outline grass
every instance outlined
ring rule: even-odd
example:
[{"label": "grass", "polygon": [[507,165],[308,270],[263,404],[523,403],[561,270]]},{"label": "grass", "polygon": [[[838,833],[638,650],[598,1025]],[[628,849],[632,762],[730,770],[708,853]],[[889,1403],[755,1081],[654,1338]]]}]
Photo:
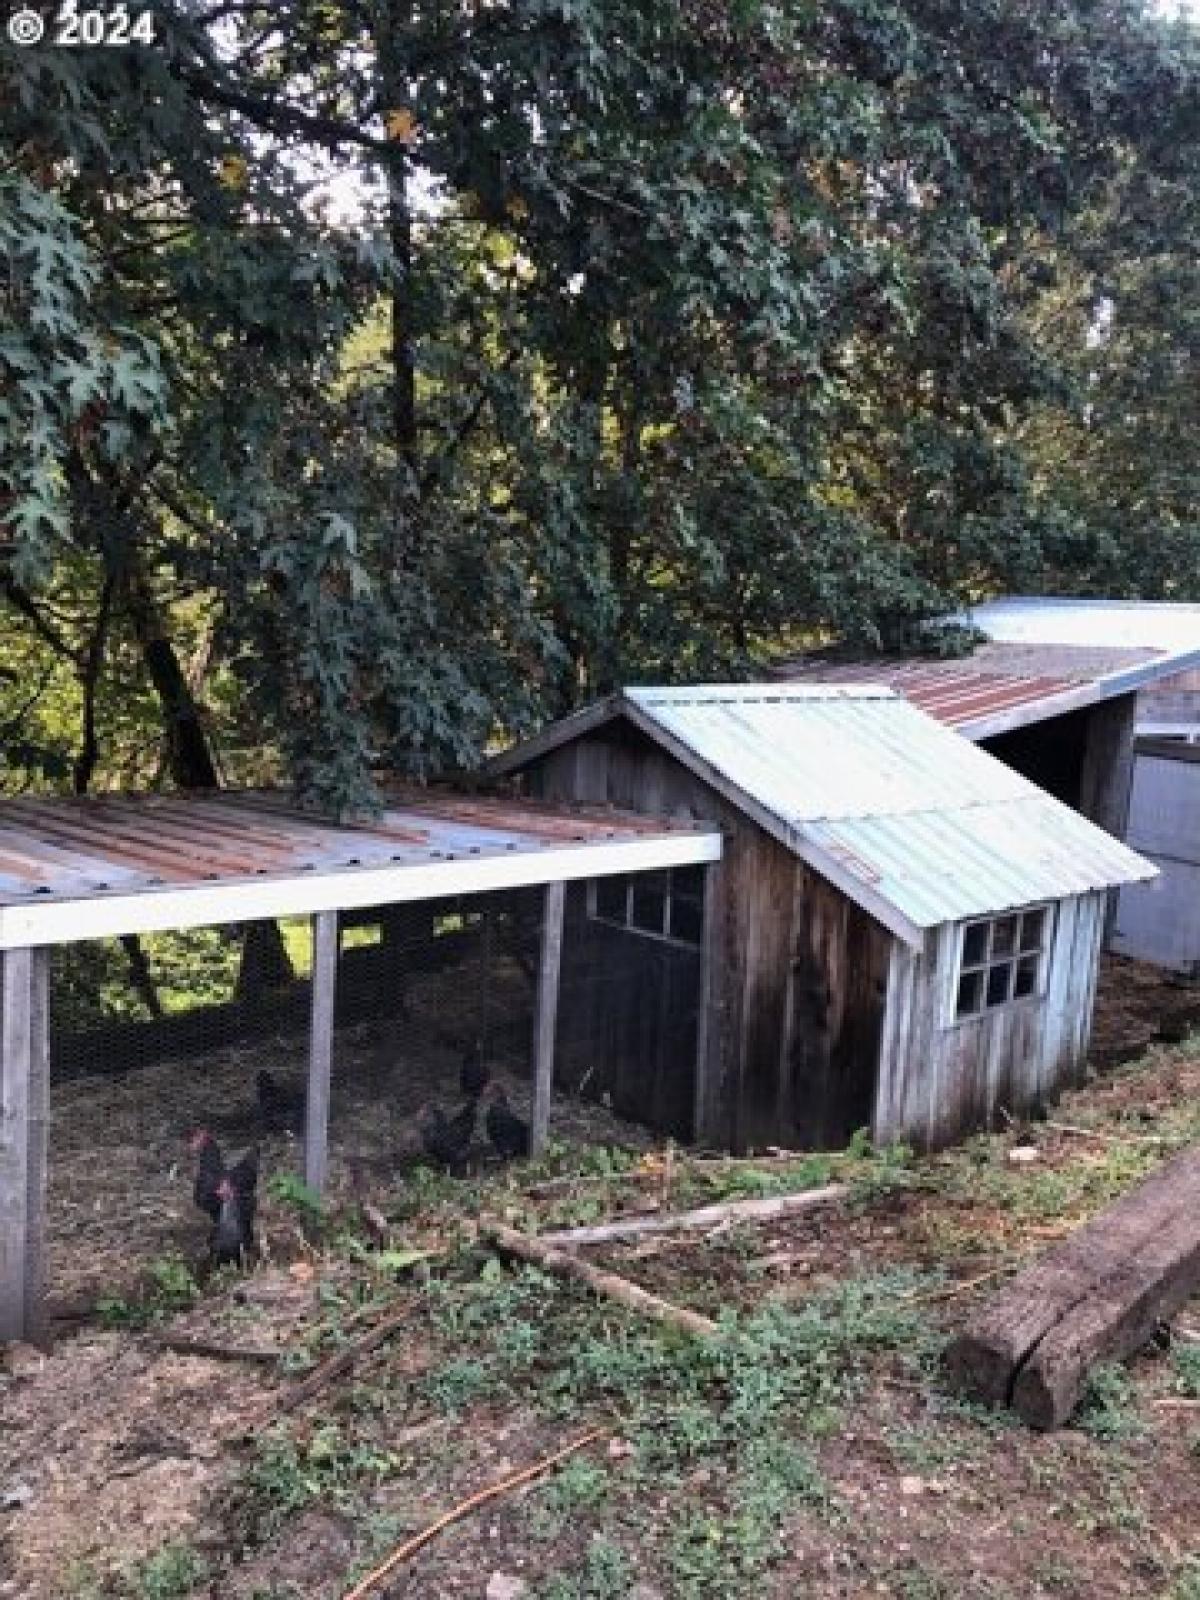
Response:
[{"label": "grass", "polygon": [[[1012,1265],[1137,1181],[1159,1152],[1143,1142],[1055,1140],[1034,1130],[1047,1155],[1039,1168],[1014,1168],[1002,1135],[926,1160],[857,1143],[845,1153],[786,1162],[678,1168],[670,1202],[678,1206],[848,1181],[851,1203],[807,1222],[602,1252],[595,1259],[717,1319],[718,1334],[703,1342],[656,1327],[527,1266],[513,1271],[477,1245],[474,1220],[483,1213],[542,1228],[602,1217],[640,1191],[626,1177],[642,1156],[555,1144],[538,1164],[463,1183],[430,1173],[408,1184],[394,1221],[438,1252],[425,1260],[398,1242],[394,1262],[364,1248],[333,1210],[319,1219],[317,1318],[293,1342],[293,1371],[342,1346],[366,1310],[408,1300],[412,1324],[313,1407],[268,1431],[235,1469],[215,1511],[225,1552],[190,1570],[194,1552],[175,1542],[125,1573],[126,1589],[67,1590],[73,1600],[224,1593],[237,1566],[296,1545],[298,1518],[318,1506],[351,1528],[360,1573],[440,1510],[592,1426],[606,1427],[606,1439],[444,1537],[413,1568],[414,1595],[450,1593],[465,1571],[481,1594],[491,1569],[520,1570],[532,1600],[622,1600],[642,1586],[666,1600],[774,1600],[785,1594],[881,1593],[911,1600],[1089,1593],[1099,1580],[1136,1600],[1200,1600],[1200,1566],[1185,1553],[1170,1557],[1154,1459],[1172,1446],[1154,1396],[1200,1398],[1200,1345],[1096,1370],[1073,1428],[1045,1438],[945,1391],[938,1359],[953,1322],[989,1288],[963,1289],[975,1276]],[[168,1259],[154,1269],[140,1317],[195,1303],[197,1291]],[[1159,1097],[1153,1121],[1136,1125],[1175,1146],[1197,1119],[1183,1098]],[[1125,1113],[1084,1097],[1063,1119],[1120,1129]],[[779,1232],[804,1256],[804,1277],[778,1272]],[[977,1568],[1001,1547],[1013,1571]],[[257,1600],[292,1595],[268,1580]],[[284,1196],[303,1219],[305,1195]],[[806,1549],[818,1565],[796,1567]]]},{"label": "grass", "polygon": [[197,1302],[201,1293],[192,1265],[178,1255],[169,1255],[155,1259],[148,1266],[139,1292],[133,1299],[114,1295],[100,1299],[97,1305],[97,1313],[105,1326],[136,1328],[147,1326],[189,1309]]}]

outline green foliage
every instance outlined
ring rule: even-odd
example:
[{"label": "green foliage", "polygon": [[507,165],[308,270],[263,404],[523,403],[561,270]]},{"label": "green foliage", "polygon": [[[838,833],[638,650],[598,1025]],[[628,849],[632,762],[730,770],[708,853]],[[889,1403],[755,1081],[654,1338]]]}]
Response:
[{"label": "green foliage", "polygon": [[1200,1399],[1200,1344],[1176,1344],[1172,1349],[1171,1354],[1174,1387],[1178,1393],[1189,1398]]},{"label": "green foliage", "polygon": [[1136,1393],[1127,1371],[1119,1365],[1102,1365],[1093,1369],[1088,1377],[1083,1404],[1078,1415],[1078,1425],[1094,1438],[1107,1442],[1120,1442],[1140,1437],[1146,1431],[1135,1409]]},{"label": "green foliage", "polygon": [[267,1191],[271,1198],[292,1210],[308,1226],[319,1226],[325,1221],[325,1209],[321,1196],[311,1189],[297,1173],[289,1171],[279,1171],[272,1174],[267,1183]]},{"label": "green foliage", "polygon": [[294,1513],[315,1502],[344,1508],[357,1507],[368,1490],[386,1479],[399,1467],[401,1458],[375,1445],[355,1439],[352,1421],[345,1425],[330,1422],[315,1428],[300,1440],[279,1429],[260,1441],[241,1485],[240,1514],[254,1539],[266,1538]]},{"label": "green foliage", "polygon": [[538,1588],[538,1600],[620,1600],[629,1594],[634,1573],[630,1558],[620,1547],[607,1538],[597,1535],[589,1543],[581,1571],[575,1576],[556,1575]]},{"label": "green foliage", "polygon": [[[55,947],[52,953],[52,987],[57,1027],[82,1032],[107,1022],[147,1020],[151,1014],[145,998],[134,983],[127,955],[117,940],[96,940]],[[162,1012],[169,1015],[200,1006],[230,1003],[234,997],[240,954],[240,940],[214,927],[169,934],[142,936],[140,944]]]},{"label": "green foliage", "polygon": [[178,1542],[162,1547],[127,1575],[128,1593],[138,1600],[181,1600],[204,1582],[209,1573],[208,1564],[192,1547]]},{"label": "green foliage", "polygon": [[[199,738],[232,780],[298,779],[312,802],[343,812],[374,804],[379,766],[416,774],[477,760],[497,731],[518,732],[623,678],[749,674],[769,651],[839,636],[859,647],[960,651],[970,638],[936,620],[962,599],[1001,586],[1196,587],[1193,343],[1196,299],[1196,33],[1128,0],[1104,7],[889,0],[728,7],[701,0],[415,9],[384,0],[334,9],[285,0],[266,34],[255,6],[204,16],[164,7],[161,46],[135,51],[11,51],[3,58],[0,328],[0,600],[13,633],[0,674],[0,742],[18,785],[194,782]],[[184,690],[158,672],[165,640]]]},{"label": "green foliage", "polygon": [[118,1296],[100,1298],[96,1308],[103,1321],[110,1326],[140,1326],[158,1321],[190,1308],[199,1297],[200,1290],[191,1265],[178,1254],[155,1258],[149,1263],[137,1296],[133,1300]]}]

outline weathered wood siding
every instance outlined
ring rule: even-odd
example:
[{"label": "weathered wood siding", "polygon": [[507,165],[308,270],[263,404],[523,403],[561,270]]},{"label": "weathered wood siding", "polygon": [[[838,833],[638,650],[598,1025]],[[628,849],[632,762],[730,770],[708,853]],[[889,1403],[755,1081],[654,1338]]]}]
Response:
[{"label": "weathered wood siding", "polygon": [[903,1140],[920,1148],[936,1148],[996,1120],[1002,1109],[1017,1112],[1048,1099],[1081,1076],[1085,1062],[1107,896],[1101,892],[1057,903],[1043,993],[959,1022],[953,1019],[953,993],[957,972],[958,928],[949,925],[931,932],[921,953],[893,946],[873,1131],[877,1143]]},{"label": "weathered wood siding", "polygon": [[797,861],[792,939],[790,1027],[785,1046],[785,1070],[781,1075],[780,1125],[799,1146],[830,1147],[844,1144],[856,1130],[871,1123],[884,1022],[892,935],[813,871]]},{"label": "weathered wood siding", "polygon": [[[659,1127],[690,1127],[703,1141],[740,1149],[774,1143],[798,1147],[839,1144],[870,1120],[892,937],[714,790],[636,730],[618,722],[550,753],[525,774],[528,790],[546,799],[608,803],[646,813],[716,821],[726,834],[724,859],[711,870],[713,937],[707,951],[708,1028],[704,1081],[696,1096],[694,1051],[703,976],[698,958],[653,940],[585,921],[581,900],[573,906],[567,941],[567,991],[575,997],[588,982],[578,964],[591,968],[592,999],[568,998],[573,1017],[560,1035],[560,1047],[573,1079],[585,1075],[584,1052],[594,1055],[589,1088],[600,1083],[619,1110]],[[699,1113],[682,1120],[691,1096]]]},{"label": "weathered wood siding", "polygon": [[[549,799],[608,803],[649,814],[716,821],[726,835],[725,857],[711,872],[713,937],[704,961],[637,935],[588,923],[577,903],[567,941],[571,986],[590,983],[592,992],[563,1058],[575,1061],[571,1076],[602,1087],[624,1114],[676,1132],[692,1127],[705,1142],[742,1149],[774,1144],[796,1147],[838,1146],[868,1122],[878,1143],[902,1139],[921,1148],[937,1147],[1054,1094],[1081,1074],[1086,1054],[1107,895],[1095,893],[1056,905],[1043,993],[967,1020],[953,1020],[959,933],[954,925],[930,931],[922,950],[910,950],[695,775],[638,731],[619,721],[590,732],[532,764],[524,777],[530,792]],[[695,1031],[706,975],[709,998],[705,1071],[696,1094]]]},{"label": "weathered wood siding", "polygon": [[[549,753],[522,775],[527,792],[548,800],[610,804],[646,814],[717,822],[726,834],[724,859],[710,870],[713,938],[706,953],[708,985],[699,956],[639,935],[586,921],[581,894],[572,898],[566,943],[568,1006],[573,1014],[560,1035],[560,1048],[573,1078],[585,1076],[589,1066],[588,1093],[599,1082],[624,1114],[716,1144],[740,1146],[746,1141],[742,1083],[761,1080],[763,1039],[773,1037],[776,1063],[786,999],[786,923],[782,930],[763,925],[784,873],[790,883],[794,863],[787,852],[715,791],[635,729],[616,722]],[[706,990],[709,1005],[703,1095],[696,1096],[695,1057],[698,1009]],[[592,1000],[582,999],[580,961],[591,967]],[[756,950],[769,951],[774,973],[753,971]],[[752,1047],[747,1049],[747,1017],[754,1017]],[[694,1013],[686,1030],[681,1025],[690,1000]],[[677,1120],[677,1107],[689,1106],[685,1119]],[[790,919],[790,897],[783,915]]]}]

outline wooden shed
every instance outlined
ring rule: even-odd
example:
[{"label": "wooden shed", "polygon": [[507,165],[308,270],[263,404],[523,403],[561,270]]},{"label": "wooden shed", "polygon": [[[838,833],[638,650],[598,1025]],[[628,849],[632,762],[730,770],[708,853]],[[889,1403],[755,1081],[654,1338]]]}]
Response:
[{"label": "wooden shed", "polygon": [[[613,879],[567,899],[576,959],[591,960],[610,1041],[606,1060],[576,1064],[630,1114],[680,1127],[708,1143],[736,1148],[836,1146],[864,1126],[878,1143],[944,1144],[1008,1107],[1017,1110],[1051,1096],[1082,1070],[1088,1041],[1107,894],[1121,884],[1154,878],[1155,868],[1110,835],[885,687],[758,685],[628,690],[553,726],[493,764],[541,799],[606,803],[662,817],[718,822],[727,844],[702,896],[696,874],[664,872],[626,883]],[[690,962],[700,975],[701,1008],[692,1034],[673,1013],[672,993]],[[639,981],[614,987],[602,979],[614,969],[637,972]]]}]

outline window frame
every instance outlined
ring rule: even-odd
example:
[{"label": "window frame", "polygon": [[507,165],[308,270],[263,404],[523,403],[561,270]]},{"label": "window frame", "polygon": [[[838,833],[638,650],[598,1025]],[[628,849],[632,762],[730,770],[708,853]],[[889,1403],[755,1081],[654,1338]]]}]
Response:
[{"label": "window frame", "polygon": [[[1055,903],[1038,902],[986,917],[971,918],[958,925],[953,977],[948,996],[949,1025],[956,1027],[1044,999],[1050,954],[1053,946]],[[967,943],[973,929],[987,929],[986,945],[981,956],[967,960]],[[968,1009],[961,1009],[961,994],[964,978],[977,977],[976,1003]],[[1018,995],[1016,988],[1021,967],[1031,961],[1036,963],[1032,987],[1026,992]],[[1006,972],[1004,998],[988,1002],[994,973]],[[1026,918],[1040,917],[1039,935],[1036,944],[1026,945]],[[1006,925],[1011,925],[1011,945],[997,950],[997,929],[1004,930],[1001,938],[1007,938]]]},{"label": "window frame", "polygon": [[[689,865],[684,867],[666,867],[640,873],[619,874],[587,880],[586,913],[588,920],[640,937],[700,954],[704,949],[703,924],[707,869],[702,865]],[[634,893],[638,880],[648,881],[658,876],[666,878],[662,888],[663,905],[661,929],[648,928],[633,920]],[[670,931],[673,924],[672,907],[682,901],[694,905],[700,916],[699,936],[693,941]],[[624,917],[615,916],[599,910],[599,888],[602,883],[611,887],[618,883],[624,886]],[[676,873],[697,871],[701,874],[699,895],[679,896],[675,890]]]}]

